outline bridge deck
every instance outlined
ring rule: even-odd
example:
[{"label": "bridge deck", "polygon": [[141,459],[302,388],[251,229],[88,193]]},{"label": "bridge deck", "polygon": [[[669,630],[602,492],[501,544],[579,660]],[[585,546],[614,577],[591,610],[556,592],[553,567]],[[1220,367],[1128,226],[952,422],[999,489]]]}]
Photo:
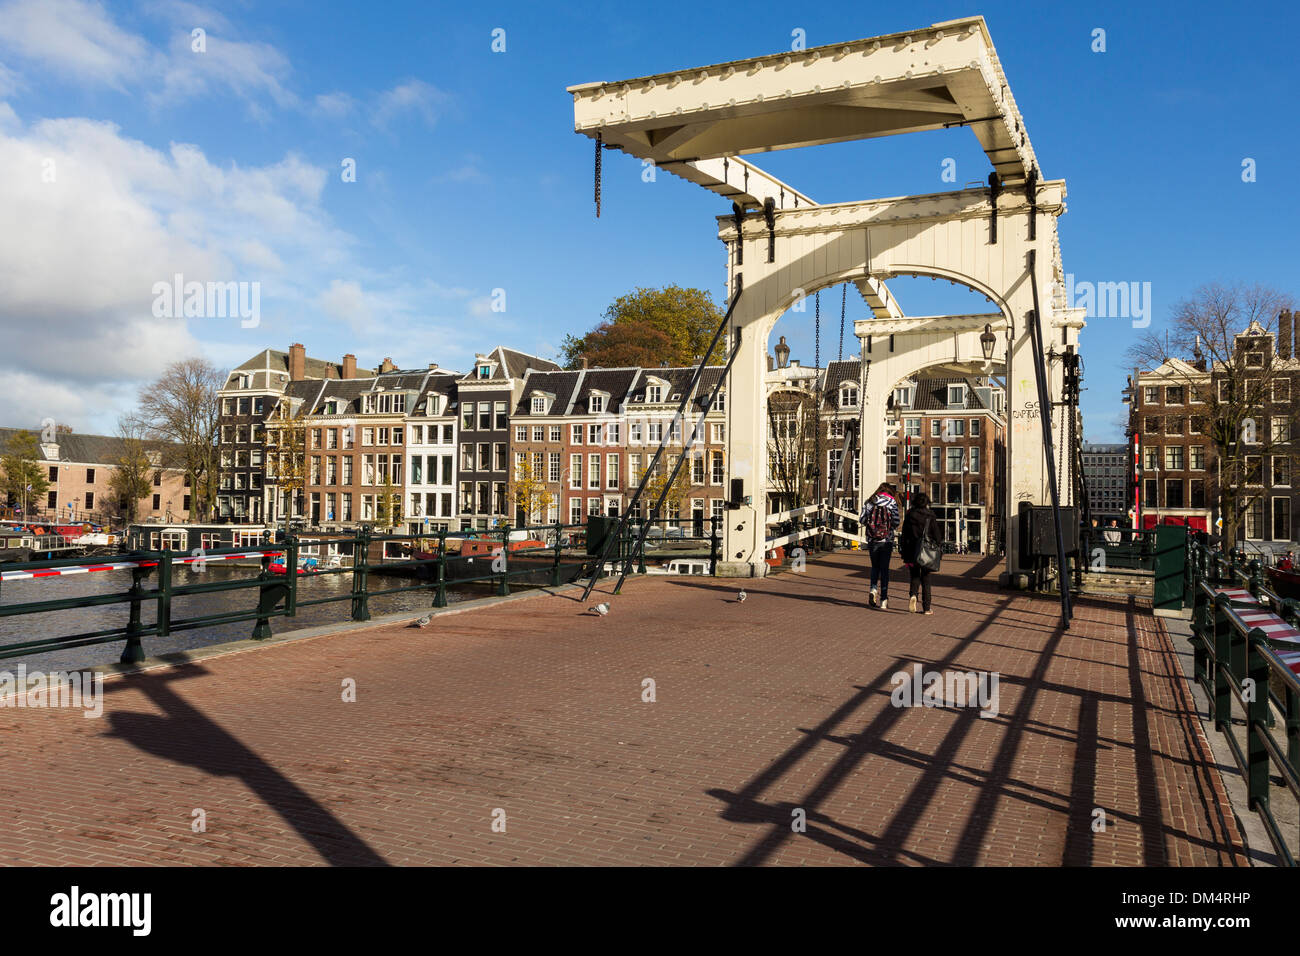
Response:
[{"label": "bridge deck", "polygon": [[[748,600],[735,602],[740,583],[697,578],[657,578],[630,583],[607,618],[586,613],[569,597],[538,597],[443,617],[424,630],[392,625],[263,648],[106,682],[106,714],[96,721],[69,710],[0,709],[8,772],[0,778],[0,863],[785,864],[1245,864],[1242,843],[1161,624],[1131,601],[1082,599],[1071,632],[1057,632],[1054,601],[994,589],[995,562],[949,556],[936,583],[934,616],[864,610],[865,556],[842,552],[808,564],[808,572],[745,582]],[[890,676],[917,661],[927,669],[994,670],[1000,674],[1000,713],[890,706]],[[356,679],[357,703],[341,702],[341,682]],[[641,702],[643,678],[655,679],[658,702]],[[791,832],[793,809],[806,811],[807,833]],[[906,587],[896,568],[893,602],[904,608]],[[1105,833],[1091,829],[1097,806],[1108,813]],[[206,833],[190,829],[195,808],[206,812]],[[491,813],[505,810],[506,832],[493,832]]]}]

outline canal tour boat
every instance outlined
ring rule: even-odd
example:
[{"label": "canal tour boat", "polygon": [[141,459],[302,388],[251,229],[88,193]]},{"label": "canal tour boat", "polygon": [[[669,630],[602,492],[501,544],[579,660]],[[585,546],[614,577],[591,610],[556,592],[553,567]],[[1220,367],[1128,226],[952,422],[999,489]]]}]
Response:
[{"label": "canal tour boat", "polygon": [[16,529],[6,528],[0,528],[0,563],[8,563],[23,562],[28,560],[31,552],[24,533]]}]

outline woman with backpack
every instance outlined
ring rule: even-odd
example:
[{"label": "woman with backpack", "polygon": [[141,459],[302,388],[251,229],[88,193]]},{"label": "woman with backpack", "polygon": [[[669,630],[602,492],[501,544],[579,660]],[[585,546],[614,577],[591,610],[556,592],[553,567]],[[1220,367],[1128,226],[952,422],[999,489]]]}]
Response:
[{"label": "woman with backpack", "polygon": [[876,607],[878,597],[880,609],[887,610],[887,597],[889,578],[889,564],[895,541],[894,534],[900,522],[900,512],[893,488],[888,482],[882,482],[876,491],[866,503],[861,518],[861,525],[868,542],[868,548],[871,564],[869,607]]},{"label": "woman with backpack", "polygon": [[900,555],[909,568],[909,611],[916,613],[919,593],[924,614],[932,614],[930,576],[939,567],[941,556],[942,531],[927,496],[921,492],[912,497],[910,507],[904,520],[899,549]]}]

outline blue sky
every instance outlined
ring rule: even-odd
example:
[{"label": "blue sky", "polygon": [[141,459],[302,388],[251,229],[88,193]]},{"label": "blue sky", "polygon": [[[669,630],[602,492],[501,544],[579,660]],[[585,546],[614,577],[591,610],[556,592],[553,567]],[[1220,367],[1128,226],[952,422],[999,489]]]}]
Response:
[{"label": "blue sky", "polygon": [[[635,286],[680,283],[724,294],[724,258],[712,217],[730,211],[723,199],[663,173],[647,184],[636,159],[606,153],[603,218],[593,217],[591,141],[572,132],[571,84],[641,75],[786,50],[797,27],[812,45],[896,31],[978,13],[985,16],[1046,177],[1067,180],[1069,212],[1059,221],[1065,267],[1079,281],[1151,282],[1155,330],[1177,301],[1208,280],[1265,282],[1299,297],[1294,40],[1300,20],[1293,5],[947,3],[876,5],[702,4],[596,5],[262,2],[205,6],[168,0],[98,4],[84,0],[0,0],[0,205],[10,222],[0,239],[1,423],[32,426],[48,415],[84,431],[110,431],[141,385],[169,361],[194,353],[229,367],[265,347],[303,341],[313,356],[459,367],[497,343],[553,355],[565,334],[589,329],[612,298]],[[758,164],[823,202],[942,191],[941,163],[953,157],[959,184],[987,177],[987,162],[968,129],[764,155]],[[1093,440],[1117,439],[1126,347],[1137,333],[1126,319],[1097,318],[1083,333],[1086,435]],[[179,272],[190,278],[261,282],[261,321],[255,329],[230,319],[157,318],[152,285]],[[927,279],[890,284],[908,312],[985,311],[983,297]],[[798,359],[813,361],[812,310],[779,323]],[[839,294],[823,292],[823,361],[837,352]],[[1106,30],[1106,53],[1091,52],[1093,29]],[[506,312],[489,308],[493,289],[506,290]],[[506,30],[506,52],[490,50],[494,28]],[[1245,157],[1256,161],[1257,182],[1241,181]],[[849,295],[849,321],[866,313],[860,298]],[[356,182],[342,182],[342,162],[355,159]],[[195,27],[206,30],[206,50],[191,49]]]}]

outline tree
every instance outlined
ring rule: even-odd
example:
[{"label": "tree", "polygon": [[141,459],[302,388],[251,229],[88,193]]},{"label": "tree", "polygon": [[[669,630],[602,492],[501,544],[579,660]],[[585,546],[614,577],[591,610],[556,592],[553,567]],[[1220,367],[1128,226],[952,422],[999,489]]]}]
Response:
[{"label": "tree", "polygon": [[305,403],[297,403],[286,395],[280,399],[266,423],[265,432],[266,449],[264,458],[268,467],[267,481],[274,481],[285,502],[282,509],[286,533],[295,502],[299,502],[308,477],[306,410]]},{"label": "tree", "polygon": [[531,521],[543,522],[554,498],[543,477],[536,472],[529,457],[525,454],[516,464],[512,480],[507,483],[506,496],[514,508],[516,519],[521,526]]},{"label": "tree", "polygon": [[30,431],[22,430],[13,435],[8,441],[4,452],[0,459],[0,466],[3,470],[3,489],[7,496],[21,505],[25,517],[30,515],[32,503],[42,500],[48,490],[47,467],[41,458],[37,438]]},{"label": "tree", "polygon": [[219,400],[218,392],[228,377],[203,358],[192,358],[172,363],[158,380],[141,391],[138,415],[151,438],[164,442],[164,465],[182,470],[189,480],[194,506],[191,513],[200,522],[208,520],[216,497]]},{"label": "tree", "polygon": [[768,416],[768,441],[769,483],[781,500],[771,506],[778,511],[794,509],[812,503],[816,493],[814,476],[816,461],[816,397],[805,389],[778,389],[769,394],[767,402]]},{"label": "tree", "polygon": [[667,518],[672,519],[680,516],[681,508],[689,496],[691,488],[689,462],[683,464],[671,486],[667,483],[679,456],[673,455],[665,455],[646,483],[643,499],[650,508],[667,489],[661,510],[651,515],[651,519]]},{"label": "tree", "polygon": [[[1292,439],[1296,424],[1294,377],[1300,366],[1292,359],[1279,356],[1274,347],[1281,311],[1293,305],[1288,295],[1262,285],[1212,283],[1199,287],[1193,296],[1176,304],[1164,336],[1149,331],[1130,348],[1130,355],[1138,365],[1151,371],[1164,365],[1185,385],[1188,397],[1204,402],[1205,414],[1199,430],[1210,443],[1209,469],[1218,468],[1217,497],[1225,544],[1236,542],[1243,517],[1263,492],[1262,464],[1274,455],[1290,458],[1294,450]],[[1274,385],[1286,380],[1286,400],[1274,405]],[[1168,362],[1180,356],[1192,355],[1193,361]]]},{"label": "tree", "polygon": [[118,423],[118,450],[113,460],[114,466],[109,478],[109,487],[127,522],[132,524],[137,520],[140,500],[150,494],[153,467],[143,440],[144,427],[139,421],[128,416],[122,416]]},{"label": "tree", "polygon": [[377,496],[376,511],[376,524],[379,528],[390,529],[403,521],[402,494],[397,490],[386,472],[380,485],[382,492]]},{"label": "tree", "polygon": [[[566,336],[562,348],[562,360],[568,369],[579,368],[584,357],[591,366],[636,365],[655,367],[667,362],[671,366],[694,365],[705,352],[724,314],[707,291],[673,285],[661,288],[639,288],[616,299],[604,312],[604,322],[582,337]],[[711,364],[724,364],[720,347],[711,358]]]}]

